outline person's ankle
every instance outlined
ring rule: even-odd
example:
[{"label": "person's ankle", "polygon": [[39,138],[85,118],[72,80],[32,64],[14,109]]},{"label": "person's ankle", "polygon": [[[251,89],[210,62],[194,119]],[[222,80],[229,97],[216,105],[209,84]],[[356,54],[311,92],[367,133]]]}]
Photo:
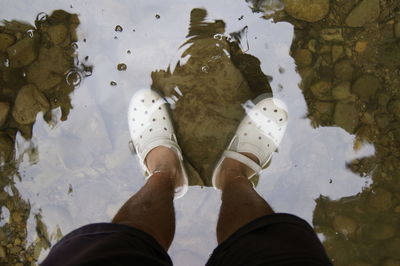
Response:
[{"label": "person's ankle", "polygon": [[[250,168],[244,164],[236,160],[229,158],[225,158],[221,166],[221,169],[219,175],[218,181],[220,189],[223,190],[227,183],[234,182],[246,180],[247,182],[251,182],[248,179],[249,176],[255,172]],[[259,163],[259,162],[258,158],[254,155],[250,153],[240,153],[248,157],[257,163]]]},{"label": "person's ankle", "polygon": [[157,174],[161,174],[166,176],[174,180],[175,182],[178,175],[179,165],[179,160],[175,152],[169,148],[163,146],[159,146],[150,151],[147,156],[145,162],[149,170],[151,175]]}]

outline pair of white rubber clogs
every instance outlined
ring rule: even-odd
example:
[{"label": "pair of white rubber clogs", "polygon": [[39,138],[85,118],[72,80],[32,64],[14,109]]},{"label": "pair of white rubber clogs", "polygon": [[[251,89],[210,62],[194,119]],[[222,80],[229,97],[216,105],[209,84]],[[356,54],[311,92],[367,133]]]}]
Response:
[{"label": "pair of white rubber clogs", "polygon": [[[232,158],[250,167],[255,172],[247,178],[250,178],[260,173],[270,160],[274,151],[276,150],[282,139],[286,129],[288,118],[288,111],[286,105],[281,101],[277,99],[265,97],[256,103],[249,101],[244,104],[246,115],[239,125],[233,138],[217,164],[212,177],[213,187],[218,188],[218,175],[221,164],[225,158]],[[138,156],[146,178],[150,178],[151,174],[145,163],[146,156],[153,149],[159,146],[164,146],[172,149],[178,156],[183,174],[182,175],[183,179],[175,189],[175,199],[184,196],[188,189],[188,177],[184,166],[182,153],[177,141],[169,113],[169,105],[167,101],[155,91],[150,89],[144,89],[135,93],[130,101],[128,113],[128,121],[130,133],[136,152]],[[250,153],[256,156],[261,164],[258,164],[249,158],[241,154],[242,152]]]}]

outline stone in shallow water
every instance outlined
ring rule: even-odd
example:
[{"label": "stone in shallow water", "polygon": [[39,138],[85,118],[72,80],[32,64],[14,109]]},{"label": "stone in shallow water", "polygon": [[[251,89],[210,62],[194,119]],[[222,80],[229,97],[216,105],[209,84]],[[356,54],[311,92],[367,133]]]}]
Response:
[{"label": "stone in shallow water", "polygon": [[349,60],[340,60],[335,64],[334,71],[335,75],[339,80],[348,81],[352,79],[352,77],[354,69],[352,65]]},{"label": "stone in shallow water", "polygon": [[49,27],[47,31],[52,42],[57,45],[61,44],[66,38],[68,33],[68,30],[66,26],[62,24],[57,24],[59,25],[54,25]]},{"label": "stone in shallow water", "polygon": [[378,19],[380,12],[380,7],[379,0],[363,0],[351,11],[347,17],[345,22],[347,26],[354,27],[361,27],[368,23],[373,22],[377,19]]},{"label": "stone in shallow water", "polygon": [[346,236],[348,236],[354,234],[358,227],[355,221],[351,218],[346,216],[340,215],[336,216],[335,217],[333,223],[333,228],[338,232]]},{"label": "stone in shallow water", "polygon": [[330,82],[322,80],[311,86],[313,87],[309,88],[311,89],[311,91],[316,98],[320,100],[330,100],[331,98],[331,86],[332,86]]},{"label": "stone in shallow water", "polygon": [[386,128],[389,124],[391,119],[389,115],[384,113],[383,114],[379,114],[375,115],[375,121],[377,125],[380,129],[382,129]]},{"label": "stone in shallow water", "polygon": [[0,102],[0,127],[6,122],[9,110],[10,107],[8,102]]},{"label": "stone in shallow water", "polygon": [[388,108],[388,109],[396,118],[400,120],[400,100],[393,100],[389,103]]},{"label": "stone in shallow water", "polygon": [[382,64],[386,66],[393,67],[399,67],[400,65],[400,40],[396,39],[395,39],[384,42],[380,45],[378,49],[378,54],[377,61]]},{"label": "stone in shallow water", "polygon": [[40,91],[44,91],[48,90],[52,88],[58,84],[63,80],[63,75],[52,72],[52,67],[45,61],[36,61],[29,66],[27,73],[27,78],[28,82],[35,84]]},{"label": "stone in shallow water", "polygon": [[310,22],[315,22],[320,20],[324,18],[328,14],[329,10],[329,0],[301,0],[303,1],[295,0],[283,0],[286,12],[295,18],[298,19]]},{"label": "stone in shallow water", "polygon": [[395,36],[396,38],[400,38],[400,21],[398,22],[394,25],[394,30]]},{"label": "stone in shallow water", "polygon": [[334,121],[337,126],[341,127],[345,130],[351,134],[353,134],[359,122],[359,117],[358,113],[354,104],[346,103],[338,103],[336,106],[334,114]]},{"label": "stone in shallow water", "polygon": [[15,40],[15,37],[11,35],[3,33],[0,33],[0,52],[5,52],[8,47],[14,44]]},{"label": "stone in shallow water", "polygon": [[331,122],[334,108],[334,103],[332,102],[328,102],[316,101],[315,104],[316,117],[319,121],[323,122],[327,122],[327,123]]},{"label": "stone in shallow water", "polygon": [[377,77],[370,75],[363,75],[354,82],[352,89],[353,93],[357,95],[360,99],[364,101],[368,101],[371,97],[375,96],[376,92],[381,88],[381,84],[379,79]]},{"label": "stone in shallow water", "polygon": [[73,59],[72,55],[68,53],[65,49],[62,48],[57,46],[54,46],[49,48],[45,47],[41,47],[39,54],[38,61],[47,64],[51,67],[52,72],[63,75],[73,66]]},{"label": "stone in shallow water", "polygon": [[332,50],[332,61],[335,62],[341,57],[342,57],[344,50],[343,46],[339,45],[333,45]]},{"label": "stone in shallow water", "polygon": [[344,101],[349,100],[353,100],[354,97],[351,92],[351,86],[350,82],[346,81],[340,83],[332,89],[332,95],[334,99]]},{"label": "stone in shallow water", "polygon": [[294,57],[296,64],[300,67],[307,66],[311,64],[312,62],[312,55],[310,51],[306,49],[299,49],[295,51]]},{"label": "stone in shallow water", "polygon": [[340,42],[344,41],[342,33],[342,28],[326,28],[321,30],[321,37],[326,41]]},{"label": "stone in shallow water", "polygon": [[0,163],[2,162],[6,162],[10,161],[13,157],[14,151],[14,144],[10,137],[3,133],[0,133]]},{"label": "stone in shallow water", "polygon": [[385,259],[381,265],[384,266],[400,266],[400,260],[397,260],[389,258],[387,259]]},{"label": "stone in shallow water", "polygon": [[16,98],[15,105],[12,114],[14,118],[18,123],[23,124],[30,124],[35,122],[37,113],[41,111],[45,112],[49,109],[50,105],[47,99],[44,94],[37,89],[35,85],[26,85],[20,89]]},{"label": "stone in shallow water", "polygon": [[381,188],[378,188],[373,190],[368,196],[368,205],[370,206],[370,210],[374,211],[378,211],[378,212],[387,210],[391,208],[392,202],[392,197],[391,193],[386,190]]},{"label": "stone in shallow water", "polygon": [[378,223],[372,224],[374,225],[369,228],[368,229],[368,234],[372,240],[384,240],[392,238],[395,235],[396,231],[396,230],[393,225],[386,223],[376,222]]},{"label": "stone in shallow water", "polygon": [[37,46],[36,40],[37,42],[37,37],[26,37],[24,38],[13,45],[7,48],[7,51],[10,63],[10,67],[13,68],[17,68],[22,67],[28,65],[34,61],[36,59],[37,55],[37,50],[36,46]]}]

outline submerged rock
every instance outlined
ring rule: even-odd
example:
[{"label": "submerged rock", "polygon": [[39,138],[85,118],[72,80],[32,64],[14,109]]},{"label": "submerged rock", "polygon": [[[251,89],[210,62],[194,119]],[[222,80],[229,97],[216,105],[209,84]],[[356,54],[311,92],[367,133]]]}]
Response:
[{"label": "submerged rock", "polygon": [[300,67],[302,67],[310,65],[312,62],[312,55],[310,51],[306,49],[299,49],[295,51],[294,57],[296,64]]},{"label": "submerged rock", "polygon": [[377,61],[382,64],[389,67],[399,67],[400,65],[400,40],[398,39],[393,39],[395,40],[390,40],[383,43],[379,46],[378,51]]},{"label": "submerged rock", "polygon": [[14,143],[10,137],[5,134],[0,132],[0,163],[4,162],[8,162],[11,160],[12,160],[14,152]]},{"label": "submerged rock", "polygon": [[339,45],[333,45],[332,50],[332,61],[335,62],[341,57],[342,57],[343,53],[344,53],[344,49],[343,46]]},{"label": "submerged rock", "polygon": [[315,103],[316,119],[317,119],[321,122],[329,123],[332,119],[332,116],[334,108],[334,103],[332,102],[328,102],[316,101]]},{"label": "submerged rock", "polygon": [[359,122],[359,115],[357,110],[354,104],[348,103],[343,103],[339,102],[336,106],[334,114],[334,121],[336,125],[341,127],[345,130],[351,134],[353,134]]},{"label": "submerged rock", "polygon": [[352,65],[349,60],[344,59],[337,62],[334,67],[334,72],[336,77],[340,80],[344,81],[348,81],[352,79],[352,77],[354,69]]},{"label": "submerged rock", "polygon": [[333,41],[340,42],[344,41],[342,30],[342,28],[325,28],[321,30],[321,36],[323,40],[328,41]]},{"label": "submerged rock", "polygon": [[380,7],[379,0],[363,0],[351,11],[347,17],[345,22],[347,26],[354,27],[361,27],[368,23],[374,22],[378,19],[380,12]]},{"label": "submerged rock", "polygon": [[331,87],[332,87],[331,83],[327,81],[322,80],[316,83],[317,84],[312,85],[310,89],[313,94],[317,99],[322,100],[329,100],[332,98],[331,95]]},{"label": "submerged rock", "polygon": [[58,45],[62,43],[66,38],[68,34],[68,30],[66,26],[62,24],[58,24],[56,25],[50,26],[47,30],[48,33],[51,41],[55,44]]},{"label": "submerged rock", "polygon": [[371,97],[374,97],[377,92],[381,88],[381,84],[380,80],[376,77],[371,75],[364,75],[360,77],[354,82],[352,89],[353,93],[357,95],[360,99],[364,101],[368,101]]},{"label": "submerged rock", "polygon": [[399,121],[400,119],[400,100],[393,100],[389,102],[388,109]]},{"label": "submerged rock", "polygon": [[384,240],[392,238],[394,235],[395,237],[396,229],[393,225],[386,223],[377,222],[368,228],[368,235],[374,240]]},{"label": "submerged rock", "polygon": [[0,102],[0,127],[6,122],[9,110],[10,107],[8,102]]},{"label": "submerged rock", "polygon": [[22,39],[13,45],[7,48],[8,57],[10,62],[10,67],[13,68],[17,68],[29,65],[31,63],[36,59],[37,55],[37,37],[29,37],[29,36]]},{"label": "submerged rock", "polygon": [[389,124],[391,119],[389,115],[384,113],[383,114],[379,114],[375,115],[375,121],[377,126],[381,129],[382,129],[386,128]]},{"label": "submerged rock", "polygon": [[11,35],[4,33],[0,33],[0,52],[5,52],[7,48],[14,44],[15,42],[15,37]]},{"label": "submerged rock", "polygon": [[283,0],[284,6],[285,11],[290,15],[297,19],[303,20],[309,22],[315,22],[320,20],[324,18],[328,14],[329,10],[329,0],[301,0],[303,1],[295,0]]},{"label": "submerged rock", "polygon": [[333,223],[333,228],[338,232],[346,236],[348,236],[354,234],[356,231],[358,226],[357,225],[355,221],[351,218],[346,216],[340,215],[336,216],[335,217]]},{"label": "submerged rock", "polygon": [[207,12],[202,9],[193,9],[191,16],[191,23],[188,35],[189,39],[186,43],[188,48],[182,53],[181,57],[191,56],[184,65],[177,64],[173,72],[166,70],[155,71],[151,74],[153,82],[152,87],[160,91],[167,97],[175,98],[175,107],[172,111],[172,116],[176,126],[176,133],[180,143],[188,170],[190,179],[190,185],[203,185],[210,186],[213,169],[221,154],[230,140],[244,114],[241,104],[255,97],[261,93],[271,93],[266,75],[262,73],[259,60],[243,52],[236,42],[231,42],[224,38],[213,38],[217,34],[223,34],[225,25],[220,21],[211,22],[205,21]]},{"label": "submerged rock", "polygon": [[350,82],[346,81],[344,81],[335,86],[332,90],[332,95],[334,99],[342,101],[349,101],[354,100],[354,96],[351,92],[351,86]]},{"label": "submerged rock", "polygon": [[27,73],[27,78],[28,82],[35,84],[40,91],[46,91],[63,81],[63,75],[55,73],[52,70],[52,66],[45,61],[36,61],[29,66]]},{"label": "submerged rock", "polygon": [[390,209],[392,205],[392,197],[391,193],[386,190],[381,188],[377,188],[372,191],[368,196],[368,206],[369,204],[371,210],[381,212]]},{"label": "submerged rock", "polygon": [[18,123],[23,124],[30,124],[35,122],[37,113],[41,111],[45,112],[49,109],[50,105],[47,99],[44,94],[37,89],[34,85],[27,85],[22,87],[19,92],[16,99],[14,108],[12,114],[14,118]]}]

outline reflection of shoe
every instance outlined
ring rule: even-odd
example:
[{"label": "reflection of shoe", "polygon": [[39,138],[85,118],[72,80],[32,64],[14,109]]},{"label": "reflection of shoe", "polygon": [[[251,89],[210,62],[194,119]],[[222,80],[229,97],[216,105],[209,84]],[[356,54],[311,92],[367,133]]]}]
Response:
[{"label": "reflection of shoe", "polygon": [[[260,101],[255,105],[249,102],[244,105],[247,114],[238,127],[234,136],[218,163],[213,173],[212,179],[212,183],[215,188],[219,188],[218,179],[219,170],[222,163],[225,158],[231,158],[240,162],[252,169],[254,173],[248,177],[249,179],[255,175],[260,173],[270,160],[274,151],[276,150],[283,137],[287,125],[288,113],[286,105],[280,100],[271,98],[267,98]],[[248,157],[239,153],[240,152],[251,153],[257,157],[260,163],[259,165]]]},{"label": "reflection of shoe", "polygon": [[188,191],[188,181],[187,174],[184,167],[182,153],[177,141],[169,114],[167,102],[155,91],[148,89],[137,91],[132,97],[129,105],[128,116],[128,122],[131,138],[142,167],[148,179],[151,174],[145,163],[145,159],[148,153],[153,149],[159,146],[165,146],[175,151],[178,157],[182,171],[182,180],[178,181],[178,184],[175,190],[175,198],[180,198]]}]

